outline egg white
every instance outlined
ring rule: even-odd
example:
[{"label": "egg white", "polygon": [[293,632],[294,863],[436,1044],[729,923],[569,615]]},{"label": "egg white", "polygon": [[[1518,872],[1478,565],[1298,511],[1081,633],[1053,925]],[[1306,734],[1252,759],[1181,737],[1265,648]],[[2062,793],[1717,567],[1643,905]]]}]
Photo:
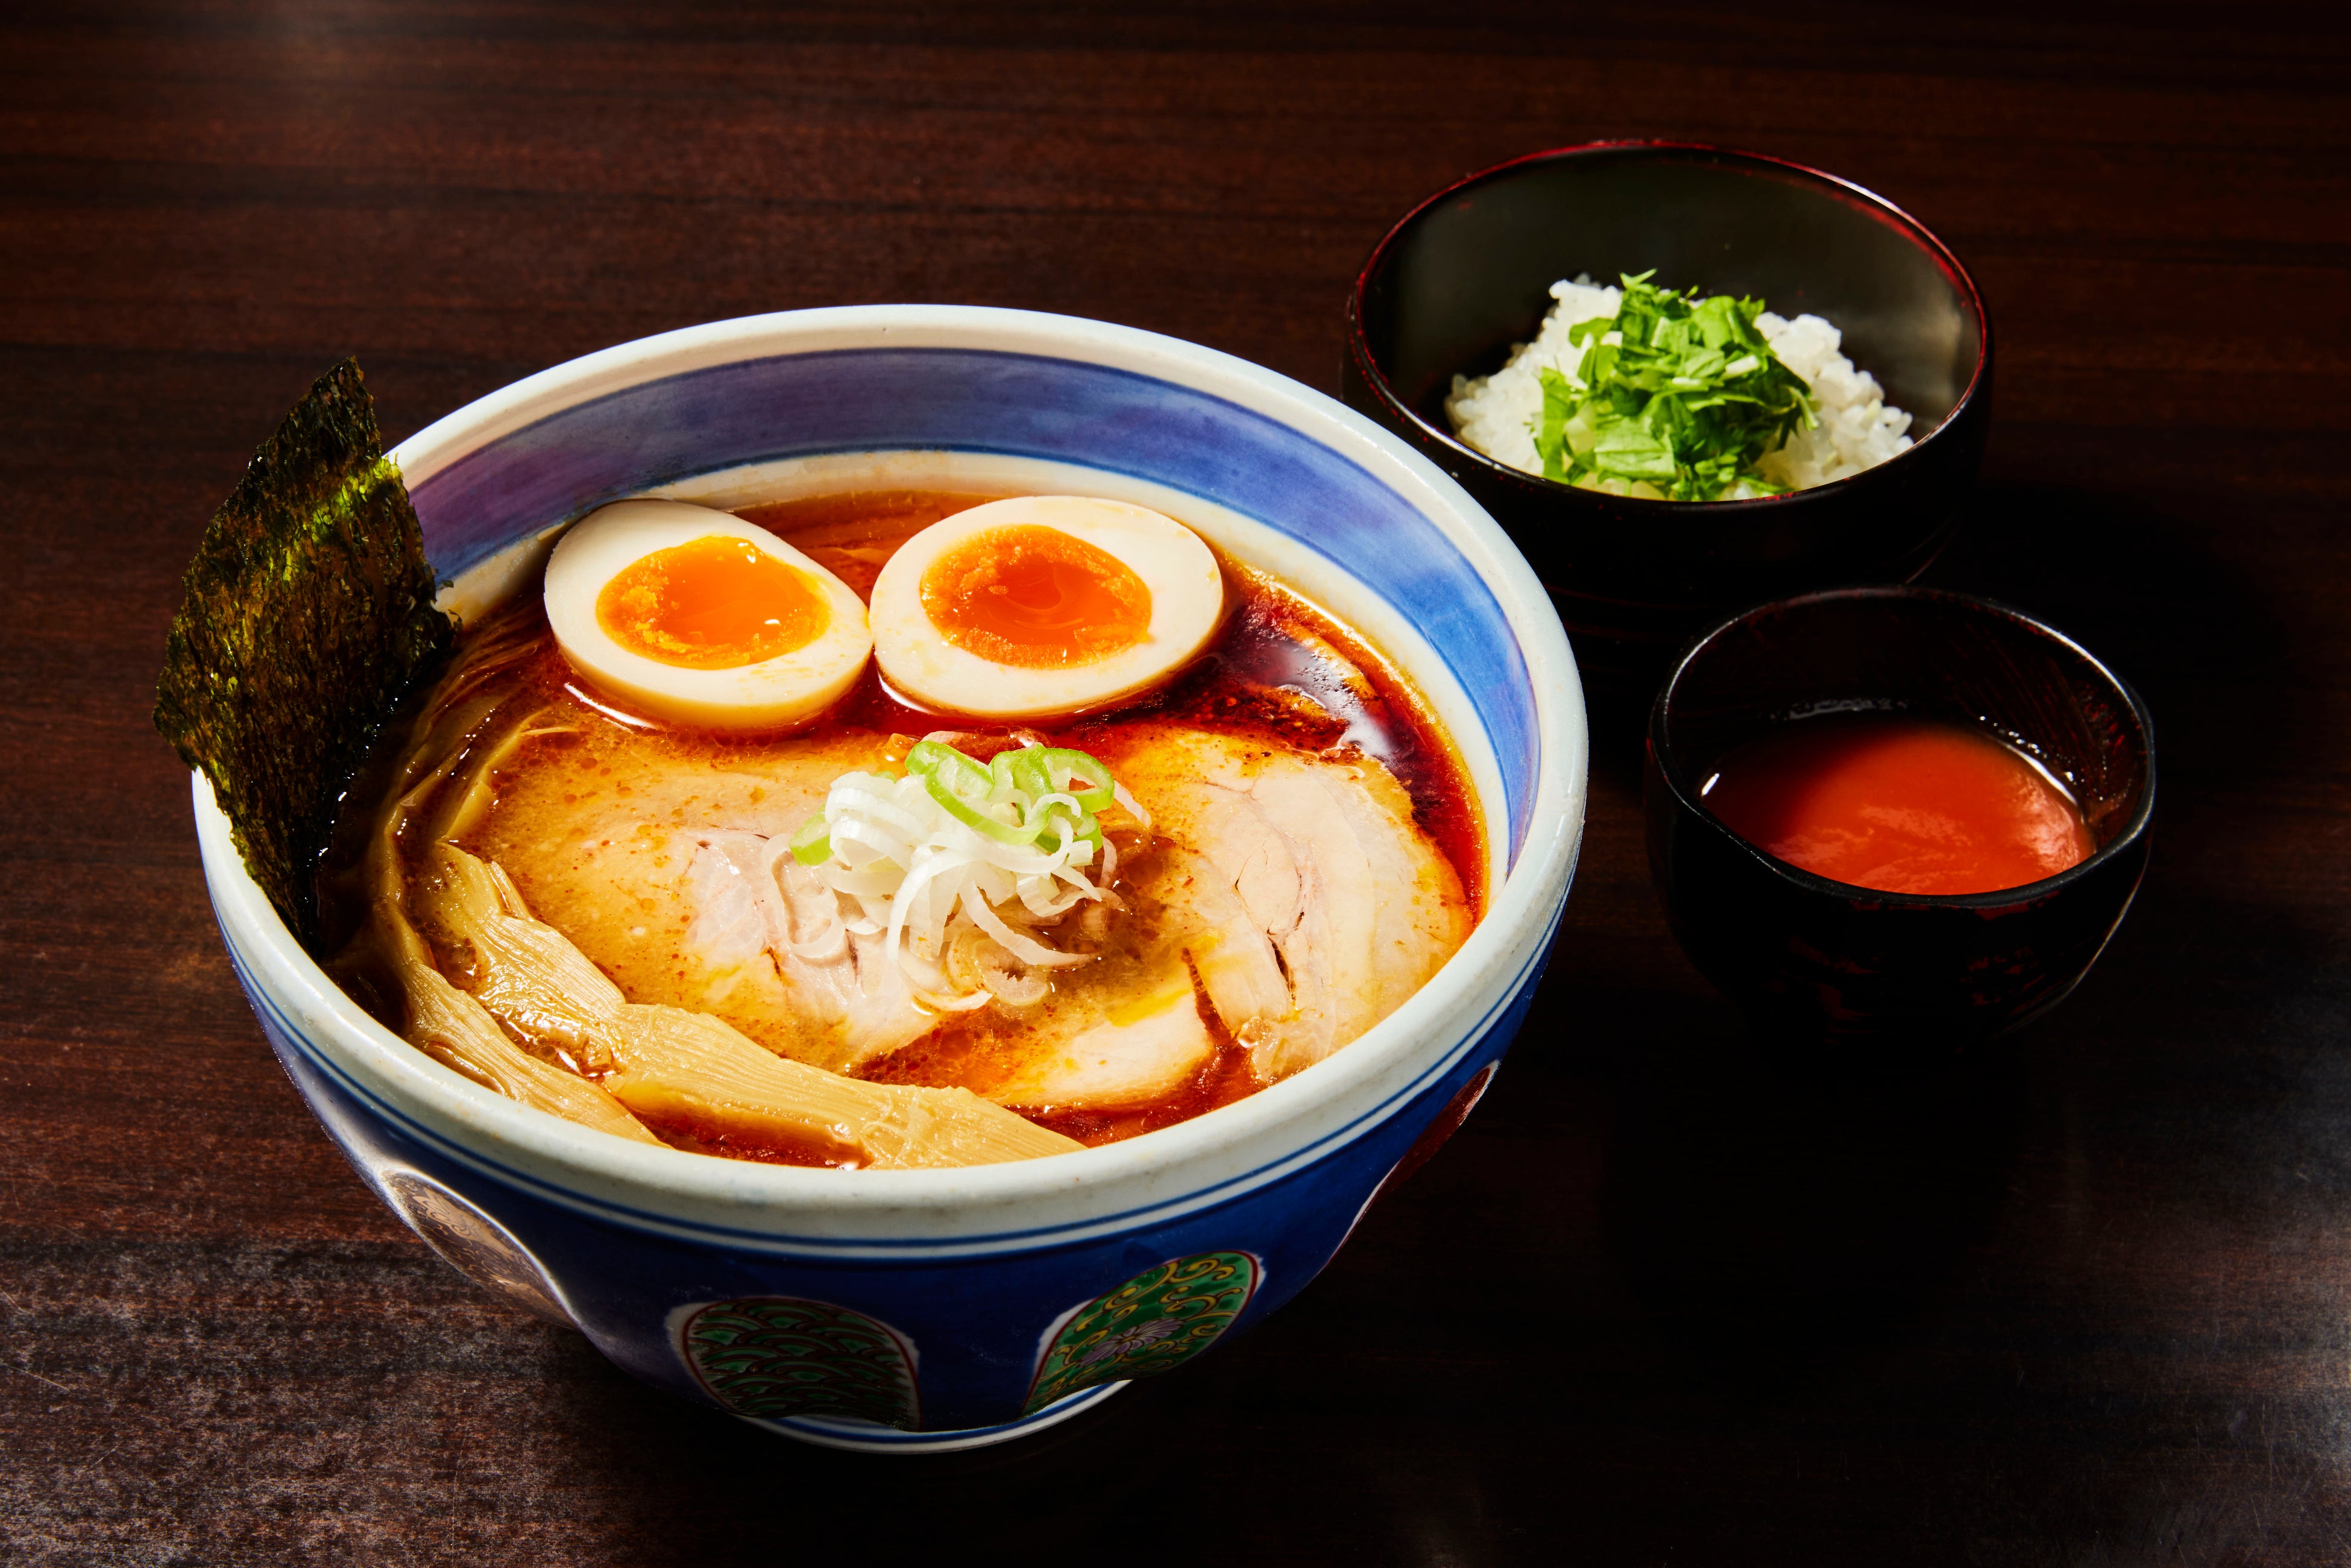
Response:
[{"label": "egg white", "polygon": [[[1222,573],[1213,552],[1193,530],[1161,513],[1130,503],[1072,496],[1019,497],[982,505],[944,518],[901,545],[881,570],[872,592],[870,613],[876,656],[890,685],[920,704],[954,714],[990,719],[1041,718],[1094,709],[1151,687],[1196,655],[1217,629],[1225,608]],[[1105,551],[1134,572],[1151,594],[1151,618],[1144,636],[1133,645],[1096,661],[1061,667],[1024,667],[997,663],[947,642],[920,600],[922,577],[939,557],[976,533],[1022,525],[1054,528]]]},{"label": "egg white", "polygon": [[[699,728],[742,730],[784,729],[814,718],[848,694],[872,649],[865,608],[853,591],[828,570],[767,530],[723,511],[677,501],[632,500],[610,504],[580,520],[558,542],[545,570],[544,599],[550,627],[566,659],[595,686],[643,715]],[[827,629],[810,643],[769,660],[724,669],[693,669],[672,665],[624,648],[605,631],[597,615],[598,598],[613,578],[646,555],[712,536],[748,540],[765,554],[805,572],[821,593],[829,612]]]}]

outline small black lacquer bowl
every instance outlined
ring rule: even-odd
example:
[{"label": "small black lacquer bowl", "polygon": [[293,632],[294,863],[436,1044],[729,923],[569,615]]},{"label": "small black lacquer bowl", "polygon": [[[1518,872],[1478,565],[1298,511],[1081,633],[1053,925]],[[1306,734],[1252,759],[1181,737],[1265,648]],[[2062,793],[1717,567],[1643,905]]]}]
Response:
[{"label": "small black lacquer bowl", "polygon": [[[1676,936],[1698,967],[1768,1033],[1879,1052],[1890,1062],[1944,1054],[2026,1023],[2061,1002],[2087,971],[2124,916],[2147,864],[2156,778],[2151,719],[2133,690],[2077,643],[2027,614],[1960,594],[1898,586],[1827,591],[1766,604],[1721,622],[1684,651],[1652,707],[1646,747],[1646,801],[1651,871]],[[1776,727],[1842,711],[1898,713],[1978,727],[2027,753],[2074,794],[2098,849],[2061,874],[2008,890],[1928,897],[1873,891],[1807,873],[1742,839],[1708,810],[1699,793],[1723,757]]]},{"label": "small black lacquer bowl", "polygon": [[[1930,563],[1956,528],[1956,503],[1975,477],[1990,413],[1991,338],[1981,298],[1956,256],[1918,222],[1871,193],[1825,173],[1770,158],[1688,144],[1612,141],[1538,153],[1481,172],[1433,196],[1401,220],[1370,254],[1349,299],[1345,401],[1401,434],[1464,486],[1510,535],[1551,591],[1571,633],[1608,663],[1653,667],[1698,628],[1740,604],[1838,583],[1908,580]],[[1701,505],[1612,497],[1531,476],[1480,455],[1454,437],[1443,406],[1455,374],[1488,375],[1538,330],[1553,281],[1586,273],[1603,284],[1654,268],[1660,286],[1760,298],[1779,315],[1821,314],[1842,330],[1844,351],[1884,386],[1888,402],[1913,414],[1911,448],[1866,472],[1787,497]]]}]

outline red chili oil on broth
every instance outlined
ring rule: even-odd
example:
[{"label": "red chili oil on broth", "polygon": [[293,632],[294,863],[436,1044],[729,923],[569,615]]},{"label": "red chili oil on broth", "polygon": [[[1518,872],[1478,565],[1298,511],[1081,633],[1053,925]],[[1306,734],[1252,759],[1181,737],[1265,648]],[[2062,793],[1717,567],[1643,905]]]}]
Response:
[{"label": "red chili oil on broth", "polygon": [[2076,865],[2097,848],[2076,803],[2061,786],[2019,752],[1981,731],[1951,723],[1892,715],[1838,715],[1792,723],[1729,754],[1701,792],[1706,807],[1741,837],[1805,871],[1861,888],[1920,896],[1991,893],[2038,881]]}]

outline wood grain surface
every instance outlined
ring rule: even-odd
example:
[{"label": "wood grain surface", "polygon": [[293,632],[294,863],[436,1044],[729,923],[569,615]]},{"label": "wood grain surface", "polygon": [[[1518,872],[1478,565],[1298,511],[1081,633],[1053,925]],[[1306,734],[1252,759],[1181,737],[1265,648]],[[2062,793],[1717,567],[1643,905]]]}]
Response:
[{"label": "wood grain surface", "polygon": [[[1576,6],[885,5],[803,11],[557,4],[10,5],[0,26],[0,1560],[26,1563],[1195,1561],[1380,1563],[2311,1563],[2351,1559],[2351,147],[2343,13],[2242,6]],[[973,301],[1092,315],[1198,340],[1334,391],[1344,287],[1388,223],[1451,177],[1526,150],[1625,134],[1706,139],[1813,162],[1886,193],[1942,234],[1977,273],[2000,334],[1996,425],[1965,534],[1930,580],[2003,596],[2066,627],[2140,685],[2158,719],[2162,781],[2154,868],[2121,935],[2070,1004],[1975,1072],[1897,1091],[1806,1082],[1760,1059],[1668,937],[1646,880],[1637,796],[1637,692],[1594,693],[1595,775],[1583,862],[1539,1006],[1484,1107],[1291,1306],[1214,1357],[1027,1444],[962,1458],[875,1461],[806,1449],[641,1388],[571,1334],[503,1309],[452,1273],[373,1201],[298,1102],[244,1007],[207,911],[181,769],[146,719],[181,567],[256,443],[332,358],[358,353],[392,438],[531,371],[646,332],[758,310],[865,301]]]}]

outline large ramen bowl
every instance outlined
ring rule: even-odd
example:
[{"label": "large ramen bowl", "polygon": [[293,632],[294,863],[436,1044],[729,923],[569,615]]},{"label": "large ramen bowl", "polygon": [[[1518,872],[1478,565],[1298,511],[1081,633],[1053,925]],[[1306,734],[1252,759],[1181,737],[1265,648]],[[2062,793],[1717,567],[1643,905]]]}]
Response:
[{"label": "large ramen bowl", "polygon": [[559,1120],[484,1090],[400,1040],[341,993],[292,937],[244,870],[205,784],[194,786],[203,862],[228,950],[275,1051],[325,1127],[382,1199],[455,1267],[518,1304],[570,1325],[645,1382],[818,1443],[904,1451],[968,1446],[1037,1429],[1213,1349],[1299,1292],[1331,1259],[1391,1175],[1418,1160],[1468,1112],[1521,1021],[1565,902],[1585,809],[1586,737],[1579,679],[1557,616],[1516,549],[1458,486],[1393,435],[1320,393],[1231,357],[1141,331],[1053,316],[956,307],[875,307],[777,314],[687,329],[608,350],[535,376],[449,415],[397,449],[433,561],[462,609],[495,598],[547,529],[615,497],[650,492],[716,502],[881,486],[1081,490],[1158,507],[1307,594],[1387,653],[1451,730],[1484,818],[1487,912],[1461,950],[1402,1009],[1327,1060],[1237,1103],[1129,1142],[1027,1162],[941,1170],[836,1172],[733,1161],[633,1144]]}]

